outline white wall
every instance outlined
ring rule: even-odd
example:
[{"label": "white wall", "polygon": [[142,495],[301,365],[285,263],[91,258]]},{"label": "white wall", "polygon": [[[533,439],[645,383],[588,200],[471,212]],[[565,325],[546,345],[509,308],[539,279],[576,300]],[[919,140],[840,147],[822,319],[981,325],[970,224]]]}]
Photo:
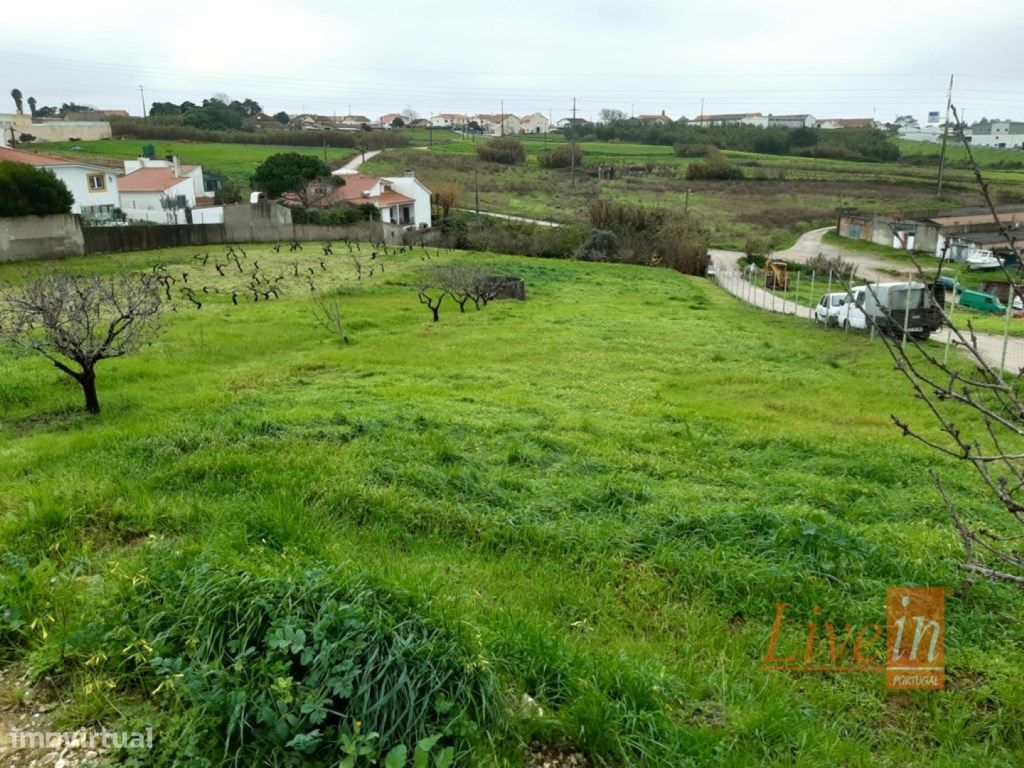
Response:
[{"label": "white wall", "polygon": [[431,226],[431,217],[430,194],[429,190],[415,178],[410,176],[386,177],[387,181],[391,183],[393,190],[414,199],[413,220],[417,227],[422,225]]},{"label": "white wall", "polygon": [[192,222],[198,224],[216,224],[223,223],[224,219],[224,211],[223,206],[209,206],[211,207],[196,208],[192,210]]},{"label": "white wall", "polygon": [[[82,206],[107,205],[112,205],[116,207],[120,205],[117,177],[113,171],[105,171],[95,168],[88,168],[80,166],[54,166],[50,168],[67,186],[74,198],[72,213],[80,214]],[[106,183],[106,189],[102,191],[90,191],[88,184],[88,174],[103,173]]]}]

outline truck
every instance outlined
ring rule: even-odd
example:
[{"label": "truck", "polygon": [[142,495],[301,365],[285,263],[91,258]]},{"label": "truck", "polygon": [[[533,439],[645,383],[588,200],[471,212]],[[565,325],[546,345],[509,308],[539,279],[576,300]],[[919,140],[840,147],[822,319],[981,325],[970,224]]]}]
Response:
[{"label": "truck", "polygon": [[943,324],[944,318],[942,309],[945,299],[944,287],[940,284],[927,284],[919,282],[893,282],[850,287],[849,292],[850,298],[842,305],[837,321],[842,328],[866,329],[872,325],[880,332],[892,336],[902,336],[905,320],[907,334],[916,339],[925,340]]}]

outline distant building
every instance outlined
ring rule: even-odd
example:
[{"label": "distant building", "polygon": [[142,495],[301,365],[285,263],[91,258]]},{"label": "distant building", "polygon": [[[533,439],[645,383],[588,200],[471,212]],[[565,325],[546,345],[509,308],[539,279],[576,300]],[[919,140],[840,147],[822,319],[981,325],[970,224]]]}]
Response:
[{"label": "distant building", "polygon": [[730,125],[758,125],[763,126],[767,125],[767,118],[757,111],[753,113],[734,113],[703,115],[699,115],[689,122],[700,127],[710,127]]},{"label": "distant building", "polygon": [[806,114],[782,115],[770,115],[767,116],[767,123],[768,127],[798,128],[813,128],[816,124],[816,120],[812,115]]},{"label": "distant building", "polygon": [[878,128],[879,124],[872,118],[832,118],[817,120],[816,127],[826,130],[843,129],[871,129]]},{"label": "distant building", "polygon": [[543,114],[535,112],[520,118],[520,128],[523,133],[547,133],[550,129],[550,121]]},{"label": "distant building", "polygon": [[1024,122],[998,121],[994,122],[978,123],[971,127],[972,138],[971,143],[975,146],[1016,149],[1024,149]]},{"label": "distant building", "polygon": [[[953,261],[961,261],[981,250],[1008,251],[1010,246],[996,229],[995,219],[988,207],[963,207],[943,210],[898,212],[866,212],[851,210],[843,211],[839,217],[837,231],[843,237],[862,240],[899,249],[927,251],[939,258],[946,249],[946,257]],[[1020,205],[997,206],[996,210],[1002,223],[1014,230],[1024,224],[1024,206]],[[1017,249],[1024,248],[1024,242],[1020,242]]]},{"label": "distant building", "polygon": [[465,114],[453,113],[442,113],[433,117],[432,121],[435,128],[447,128],[459,131],[464,131],[468,125],[469,119]]},{"label": "distant building", "polygon": [[67,186],[74,199],[71,212],[82,216],[86,221],[97,222],[110,221],[113,217],[114,209],[120,206],[118,177],[113,170],[74,159],[36,153],[23,150],[0,147],[0,162],[13,162],[49,170]]},{"label": "distant building", "polygon": [[54,119],[46,119],[35,121],[30,115],[18,114],[0,114],[0,144],[10,146],[13,132],[15,141],[23,142],[22,136],[31,136],[38,141],[87,141],[107,139],[112,137],[110,123],[101,119],[96,119],[77,121]]},{"label": "distant building", "polygon": [[401,119],[404,123],[405,119],[401,114],[395,113],[390,113],[379,117],[377,122],[379,127],[383,129],[388,129],[392,128],[392,123],[397,119]]},{"label": "distant building", "polygon": [[669,125],[673,122],[672,118],[667,116],[664,110],[658,115],[640,115],[635,118],[636,121],[643,124],[656,125]]}]

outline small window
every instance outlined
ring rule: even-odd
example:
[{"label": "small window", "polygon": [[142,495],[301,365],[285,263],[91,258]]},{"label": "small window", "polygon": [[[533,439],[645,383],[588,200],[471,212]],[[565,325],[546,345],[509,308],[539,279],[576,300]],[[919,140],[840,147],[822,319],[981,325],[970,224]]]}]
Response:
[{"label": "small window", "polygon": [[106,179],[105,174],[99,173],[92,173],[87,175],[87,185],[90,192],[99,192],[106,191]]}]

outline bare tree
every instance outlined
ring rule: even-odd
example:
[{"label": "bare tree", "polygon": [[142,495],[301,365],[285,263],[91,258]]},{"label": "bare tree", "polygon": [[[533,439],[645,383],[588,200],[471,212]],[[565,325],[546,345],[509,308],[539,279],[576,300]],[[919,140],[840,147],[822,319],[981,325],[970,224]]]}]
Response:
[{"label": "bare tree", "polygon": [[418,297],[420,302],[428,307],[432,312],[433,322],[439,322],[439,308],[448,292],[442,287],[428,280],[423,282],[419,286]]},{"label": "bare tree", "polygon": [[442,219],[448,219],[451,209],[458,205],[460,194],[460,189],[456,184],[450,183],[440,183],[433,186],[433,199]]},{"label": "bare tree", "polygon": [[[966,352],[967,359],[941,357],[901,326],[900,311],[891,313],[899,332],[907,341],[880,335],[900,371],[906,377],[917,399],[923,403],[940,432],[911,425],[906,419],[893,415],[892,419],[903,435],[914,439],[944,455],[963,462],[975,471],[1005,514],[998,520],[983,522],[960,512],[935,470],[932,475],[964,547],[965,560],[959,566],[968,573],[1024,586],[1024,404],[1018,370],[1013,378],[984,354],[969,322],[965,331],[955,326],[941,308],[954,344]],[[1011,252],[1019,252],[1011,230],[1002,222],[954,107],[957,129],[985,201]],[[944,250],[935,269],[926,271],[915,259],[918,277],[925,283],[939,275],[947,254]],[[1011,298],[1019,292],[1022,284],[1004,267]]]},{"label": "bare tree", "polygon": [[316,293],[313,298],[313,308],[314,316],[322,326],[335,335],[340,336],[345,344],[349,344],[349,340],[342,315],[342,307],[340,296],[336,293]]},{"label": "bare tree", "polygon": [[101,360],[120,357],[133,353],[156,335],[161,305],[158,282],[156,275],[120,273],[109,276],[78,276],[51,272],[22,284],[0,288],[0,339],[14,346],[39,353],[51,361],[57,368],[77,381],[83,390],[86,410],[99,413],[95,367]]}]

